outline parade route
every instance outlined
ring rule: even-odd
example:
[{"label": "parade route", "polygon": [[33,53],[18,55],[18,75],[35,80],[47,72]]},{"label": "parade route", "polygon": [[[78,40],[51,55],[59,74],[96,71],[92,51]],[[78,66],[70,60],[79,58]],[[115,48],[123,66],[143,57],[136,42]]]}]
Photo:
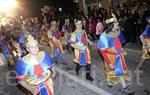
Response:
[{"label": "parade route", "polygon": [[[101,58],[97,52],[96,45],[97,44],[93,44],[93,47],[90,48],[91,52],[92,66],[92,75],[94,79],[94,81],[92,82],[86,80],[85,77],[85,68],[81,69],[80,74],[79,76],[76,76],[74,69],[75,65],[72,60],[73,60],[74,56],[73,52],[67,52],[69,51],[65,50],[65,58],[68,64],[67,66],[60,63],[62,62],[60,60],[58,64],[55,64],[57,73],[58,74],[56,79],[54,79],[54,85],[55,95],[124,95],[120,90],[120,85],[118,85],[112,88],[107,87],[106,82],[103,62]],[[149,78],[150,74],[149,70],[150,66],[148,63],[150,61],[146,61],[144,65],[143,64],[144,72],[145,73],[140,74],[139,78],[141,78],[138,81],[136,74],[136,67],[138,63],[140,60],[142,52],[141,51],[130,48],[126,48],[125,46],[125,50],[127,51],[128,55],[124,57],[127,63],[129,76],[132,78],[131,83],[129,83],[129,87],[133,89],[135,91],[135,95],[148,95],[146,91],[145,93],[145,89],[149,88],[150,82],[149,83],[150,76]],[[12,81],[9,81],[6,78],[9,76],[14,76],[14,74],[10,74],[9,72],[14,72],[15,68],[8,69],[6,64],[5,66],[1,66],[1,70],[0,77],[1,75],[0,83],[1,87],[0,91],[0,95],[27,95],[29,94],[24,94],[22,91],[17,88],[17,85],[10,85],[10,83],[9,82],[15,83],[16,82],[14,78],[14,77],[9,79]],[[48,51],[49,49],[47,46],[43,45],[39,46],[44,50]]]}]

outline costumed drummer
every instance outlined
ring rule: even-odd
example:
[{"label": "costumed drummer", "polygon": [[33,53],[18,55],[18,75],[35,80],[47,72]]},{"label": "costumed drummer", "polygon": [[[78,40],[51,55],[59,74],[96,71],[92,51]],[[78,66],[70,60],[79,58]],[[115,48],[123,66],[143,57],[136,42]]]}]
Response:
[{"label": "costumed drummer", "polygon": [[39,93],[41,95],[54,95],[53,85],[51,75],[55,75],[54,65],[53,61],[51,57],[47,52],[41,51],[39,49],[37,40],[36,40],[30,35],[27,36],[26,48],[28,52],[28,54],[20,59],[16,65],[16,77],[18,81],[19,85],[20,84],[31,92],[32,94],[37,95]]}]

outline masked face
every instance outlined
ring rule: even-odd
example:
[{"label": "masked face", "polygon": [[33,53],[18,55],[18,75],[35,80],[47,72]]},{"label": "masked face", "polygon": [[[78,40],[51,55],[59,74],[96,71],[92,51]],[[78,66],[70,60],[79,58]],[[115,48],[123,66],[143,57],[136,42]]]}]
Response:
[{"label": "masked face", "polygon": [[76,24],[76,28],[79,30],[82,29],[82,22],[80,21],[79,20]]},{"label": "masked face", "polygon": [[119,23],[117,22],[115,22],[113,27],[112,30],[114,32],[118,30],[119,30]]},{"label": "masked face", "polygon": [[56,21],[52,21],[54,22],[51,22],[51,26],[57,26],[57,22]]}]

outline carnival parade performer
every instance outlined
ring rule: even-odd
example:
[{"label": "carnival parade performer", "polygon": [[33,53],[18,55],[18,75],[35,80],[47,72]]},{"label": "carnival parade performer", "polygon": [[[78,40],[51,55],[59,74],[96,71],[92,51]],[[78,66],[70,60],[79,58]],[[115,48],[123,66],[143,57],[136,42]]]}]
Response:
[{"label": "carnival parade performer", "polygon": [[8,67],[9,67],[15,64],[12,54],[12,52],[11,48],[9,44],[6,40],[6,39],[5,35],[3,35],[0,40],[0,45],[2,49],[3,53],[5,57],[8,62]]},{"label": "carnival parade performer", "polygon": [[99,52],[102,56],[104,60],[105,67],[105,71],[107,82],[107,86],[111,87],[120,83],[121,83],[122,87],[123,87],[122,91],[125,93],[130,94],[134,93],[133,91],[127,88],[127,84],[126,82],[129,78],[127,76],[126,71],[127,73],[127,68],[124,58],[122,50],[123,50],[120,42],[118,37],[120,33],[118,23],[114,18],[111,18],[106,20],[106,28],[105,30],[101,35],[99,39],[98,46],[98,50]]},{"label": "carnival parade performer", "polygon": [[53,20],[51,23],[51,27],[48,31],[47,33],[48,37],[48,41],[50,46],[52,55],[56,63],[58,63],[59,58],[61,58],[62,63],[66,65],[68,63],[65,62],[63,49],[61,41],[61,35],[59,31],[58,30],[58,22],[57,24],[56,20]]},{"label": "carnival parade performer", "polygon": [[75,58],[73,61],[74,61],[75,64],[76,62],[76,74],[79,75],[79,71],[81,67],[86,67],[86,79],[92,81],[93,81],[93,78],[91,76],[91,69],[90,71],[91,67],[91,61],[90,52],[88,48],[88,40],[87,35],[85,31],[85,30],[82,29],[82,21],[80,20],[79,19],[76,23],[76,30],[72,33],[71,38],[71,46],[74,48]]},{"label": "carnival parade performer", "polygon": [[47,52],[41,51],[39,49],[37,40],[36,40],[30,35],[27,36],[26,48],[28,52],[28,54],[20,59],[16,65],[16,77],[18,81],[18,83],[27,89],[34,95],[40,94],[41,95],[54,95],[53,85],[52,78],[50,76],[55,74],[54,65],[53,61],[51,57]]},{"label": "carnival parade performer", "polygon": [[145,60],[150,59],[150,16],[148,19],[147,17],[147,21],[148,23],[144,31],[140,36],[141,41],[143,45],[143,54],[140,62],[137,67],[138,70],[143,71],[142,68],[142,66]]},{"label": "carnival parade performer", "polygon": [[7,63],[7,61],[4,55],[2,50],[2,46],[0,46],[0,65],[6,65]]},{"label": "carnival parade performer", "polygon": [[70,51],[71,47],[71,38],[72,30],[72,26],[69,19],[65,19],[65,23],[63,27],[62,28],[62,32],[64,32],[66,44],[68,51]]}]

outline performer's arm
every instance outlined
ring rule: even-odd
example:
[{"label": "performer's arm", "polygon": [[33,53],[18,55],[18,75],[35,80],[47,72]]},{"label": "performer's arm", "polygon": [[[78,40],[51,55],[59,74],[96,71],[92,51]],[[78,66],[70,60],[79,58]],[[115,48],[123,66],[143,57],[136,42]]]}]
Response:
[{"label": "performer's arm", "polygon": [[48,69],[52,72],[55,72],[55,67],[53,66],[50,68]]},{"label": "performer's arm", "polygon": [[57,45],[53,39],[51,30],[50,30],[47,32],[48,42],[55,46]]},{"label": "performer's arm", "polygon": [[98,49],[99,54],[101,54],[103,56],[104,60],[108,65],[111,64],[112,64],[110,59],[108,58],[107,54],[115,54],[115,52],[113,52],[108,49]]},{"label": "performer's arm", "polygon": [[73,34],[71,36],[71,46],[76,49],[83,50],[83,48],[87,47],[76,42],[76,36],[77,35]]},{"label": "performer's arm", "polygon": [[49,76],[53,79],[55,79],[57,75],[56,72],[54,65],[53,68],[52,66],[49,70],[51,71],[51,76]]},{"label": "performer's arm", "polygon": [[81,45],[77,43],[73,42],[71,42],[71,46],[76,49],[83,50],[84,50],[88,47],[85,45]]},{"label": "performer's arm", "polygon": [[27,74],[27,67],[26,69],[27,65],[25,64],[23,64],[25,63],[21,60],[20,59],[16,65],[16,79],[19,80],[25,80],[25,78]]}]

